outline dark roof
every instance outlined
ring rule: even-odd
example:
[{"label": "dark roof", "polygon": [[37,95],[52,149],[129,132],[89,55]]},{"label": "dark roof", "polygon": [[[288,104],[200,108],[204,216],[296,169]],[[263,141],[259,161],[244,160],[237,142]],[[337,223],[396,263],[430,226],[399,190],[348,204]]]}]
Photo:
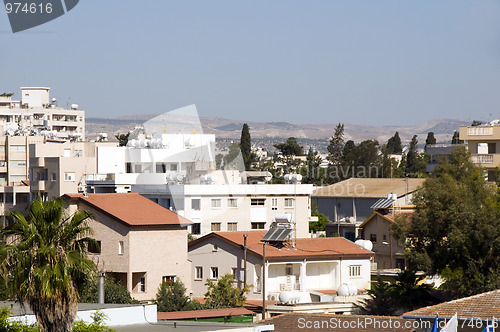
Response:
[{"label": "dark roof", "polygon": [[132,226],[172,225],[190,225],[191,221],[167,209],[137,193],[91,193],[86,196],[82,194],[66,194],[62,197],[74,201],[78,201],[96,209],[109,216],[127,225]]},{"label": "dark roof", "polygon": [[254,312],[242,307],[238,307],[234,308],[225,308],[217,309],[197,310],[186,311],[166,312],[157,312],[157,320],[181,320],[186,319],[205,318],[224,317],[233,316],[250,315],[254,315]]},{"label": "dark roof", "polygon": [[[293,249],[288,241],[283,247],[279,248],[270,245],[266,245],[266,259],[271,260],[303,259],[308,258],[337,258],[341,257],[360,258],[368,258],[374,256],[374,253],[365,249],[342,237],[328,237],[324,238],[297,238],[295,247]],[[213,232],[188,243],[188,247],[191,248],[201,242],[206,241],[212,238],[217,238],[237,247],[242,248],[244,239],[243,235],[247,234],[247,247],[249,252],[261,257],[263,252],[261,240],[266,233],[265,229],[264,231]]]},{"label": "dark roof", "polygon": [[[372,316],[348,315],[320,314],[292,313],[287,313],[256,322],[256,324],[273,324],[275,331],[342,331],[350,331],[382,332],[387,331],[417,331],[412,328],[414,321],[401,318],[402,317]],[[410,328],[405,328],[405,326],[410,326]]]},{"label": "dark roof", "polygon": [[451,317],[457,312],[459,319],[465,319],[469,318],[478,319],[490,319],[500,317],[500,289],[492,291],[443,303],[432,306],[429,306],[405,313],[403,316],[411,318],[414,317],[425,317],[434,318],[438,312],[440,318]]}]

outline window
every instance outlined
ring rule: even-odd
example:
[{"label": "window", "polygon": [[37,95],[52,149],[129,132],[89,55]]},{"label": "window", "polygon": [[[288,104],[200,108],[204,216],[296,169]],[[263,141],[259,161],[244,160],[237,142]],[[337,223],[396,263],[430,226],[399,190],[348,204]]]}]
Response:
[{"label": "window", "polygon": [[26,161],[24,160],[12,160],[11,162],[11,166],[14,167],[25,167],[26,165]]},{"label": "window", "polygon": [[372,243],[376,243],[377,241],[377,235],[375,234],[370,234],[370,240]]},{"label": "window", "polygon": [[211,207],[214,208],[220,208],[221,206],[221,199],[211,199]]},{"label": "window", "polygon": [[191,233],[197,235],[201,234],[201,223],[194,223],[193,222],[192,229]]},{"label": "window", "polygon": [[237,231],[237,222],[228,222],[227,225],[227,231]]},{"label": "window", "polygon": [[293,208],[294,199],[292,198],[285,198],[285,208]]},{"label": "window", "polygon": [[212,248],[213,253],[214,252],[218,251],[218,245],[216,244],[214,244]]},{"label": "window", "polygon": [[219,222],[213,222],[215,223],[211,223],[211,230],[212,232],[221,231],[221,223]]},{"label": "window", "polygon": [[74,183],[75,179],[75,173],[73,172],[65,172],[64,175],[65,176],[64,180],[67,181],[73,181]]},{"label": "window", "polygon": [[271,209],[273,210],[277,210],[278,208],[278,199],[276,198],[272,198],[271,203]]},{"label": "window", "polygon": [[218,267],[211,267],[211,279],[218,279]]},{"label": "window", "polygon": [[156,173],[166,173],[166,170],[167,164],[161,163],[157,163],[156,166]]},{"label": "window", "polygon": [[200,210],[201,206],[201,199],[191,199],[191,206],[192,210]]},{"label": "window", "polygon": [[251,201],[251,205],[254,206],[264,206],[265,204],[265,198],[252,198]]},{"label": "window", "polygon": [[82,157],[83,155],[83,150],[75,150],[73,154],[74,157]]},{"label": "window", "polygon": [[11,145],[10,147],[10,151],[15,152],[26,152],[26,146],[24,145]]},{"label": "window", "polygon": [[265,227],[265,222],[252,222],[251,224],[251,228],[254,229],[264,229]]},{"label": "window", "polygon": [[88,245],[88,252],[91,253],[96,254],[100,254],[101,252],[101,241],[97,241],[95,242],[90,242]]},{"label": "window", "polygon": [[195,279],[200,280],[204,279],[203,278],[203,268],[204,267],[199,266],[195,267]]},{"label": "window", "polygon": [[229,198],[227,201],[227,206],[231,208],[235,208],[238,207],[237,200],[236,198]]},{"label": "window", "polygon": [[164,283],[171,284],[175,282],[175,276],[169,275],[167,276],[162,276],[162,283]]},{"label": "window", "polygon": [[123,255],[124,253],[124,241],[119,241],[118,244],[118,253],[119,255]]},{"label": "window", "polygon": [[387,239],[387,237],[385,233],[383,236],[383,241],[386,241]]},{"label": "window", "polygon": [[170,164],[170,170],[173,171],[177,171],[178,167],[178,165],[176,164]]},{"label": "window", "polygon": [[51,180],[54,181],[58,180],[57,179],[57,174],[54,172],[52,172]]},{"label": "window", "polygon": [[361,274],[361,265],[350,265],[349,268],[349,276],[352,277],[359,277]]},{"label": "window", "polygon": [[145,277],[141,277],[140,280],[139,291],[141,292],[145,292],[146,290],[146,284]]}]

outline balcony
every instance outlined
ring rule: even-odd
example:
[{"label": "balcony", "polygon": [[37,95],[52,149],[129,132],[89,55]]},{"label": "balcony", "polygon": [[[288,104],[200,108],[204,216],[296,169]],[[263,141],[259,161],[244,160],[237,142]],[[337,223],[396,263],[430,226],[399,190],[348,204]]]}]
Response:
[{"label": "balcony", "polygon": [[493,154],[473,154],[472,153],[471,158],[474,163],[483,164],[493,164],[495,159]]}]

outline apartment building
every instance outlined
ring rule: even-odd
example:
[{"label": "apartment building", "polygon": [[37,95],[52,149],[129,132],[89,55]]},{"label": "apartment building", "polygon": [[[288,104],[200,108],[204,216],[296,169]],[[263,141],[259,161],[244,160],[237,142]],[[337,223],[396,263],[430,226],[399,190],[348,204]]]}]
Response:
[{"label": "apartment building", "polygon": [[459,134],[460,140],[465,140],[471,155],[472,159],[474,163],[479,164],[484,167],[487,173],[487,177],[489,181],[495,181],[495,168],[500,166],[500,120],[494,120],[492,122],[475,126],[462,126],[459,130]]},{"label": "apartment building", "polygon": [[56,98],[50,99],[49,92],[50,88],[46,87],[21,87],[22,101],[12,100],[12,96],[5,95],[0,97],[0,133],[11,136],[16,135],[39,135],[66,140],[85,141],[85,112],[82,110],[78,110],[78,105],[72,104],[70,109],[59,107]]},{"label": "apartment building", "polygon": [[97,169],[97,149],[100,147],[111,147],[116,146],[116,143],[97,142],[88,142],[48,141],[29,145],[29,178],[30,192],[33,197],[39,195],[45,198],[49,198],[59,197],[66,193],[84,193],[86,184],[85,181],[87,174],[94,174]]}]

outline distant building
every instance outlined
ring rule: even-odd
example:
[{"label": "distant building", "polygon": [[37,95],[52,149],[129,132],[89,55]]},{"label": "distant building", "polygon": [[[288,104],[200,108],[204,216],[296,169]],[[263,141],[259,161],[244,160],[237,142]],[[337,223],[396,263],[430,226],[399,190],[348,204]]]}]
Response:
[{"label": "distant building", "polygon": [[492,122],[475,126],[462,126],[459,130],[459,139],[465,141],[471,154],[472,160],[475,163],[480,165],[485,168],[488,180],[493,182],[495,179],[495,168],[500,166],[500,120],[494,120]]},{"label": "distant building", "polygon": [[411,218],[413,211],[400,211],[395,214],[385,211],[373,211],[375,212],[359,226],[360,233],[360,237],[371,242],[374,245],[372,250],[375,254],[374,265],[372,265],[372,270],[383,269],[399,269],[404,270],[406,266],[405,249],[403,244],[391,235],[391,225],[395,222],[395,218],[400,215],[407,219]]},{"label": "distant building", "polygon": [[141,301],[148,301],[154,299],[159,287],[163,281],[172,281],[180,279],[185,285],[189,294],[190,288],[191,270],[187,255],[187,227],[190,221],[166,209],[136,193],[120,194],[112,194],[67,194],[63,196],[66,202],[68,213],[74,213],[77,209],[88,211],[93,215],[89,225],[95,233],[91,236],[98,241],[98,246],[90,248],[90,258],[96,263],[99,270],[105,272],[107,276],[115,279],[126,287],[133,297]]},{"label": "distant building", "polygon": [[451,159],[451,154],[454,149],[458,147],[463,147],[463,144],[434,144],[432,145],[427,145],[425,153],[430,157],[428,162],[426,166],[426,172],[431,173],[433,172],[437,164],[452,160]]},{"label": "distant building", "polygon": [[373,206],[378,200],[390,197],[395,197],[395,205],[401,206],[411,204],[412,194],[424,183],[425,179],[407,178],[351,178],[332,185],[320,188],[314,191],[312,195],[312,201],[317,207],[319,212],[323,214],[332,222],[327,224],[327,237],[336,232],[353,242],[358,236],[358,226],[373,214]]},{"label": "distant building", "polygon": [[[211,233],[188,243],[189,258],[192,263],[192,281],[193,297],[203,296],[206,291],[205,281],[207,278],[215,280],[228,273],[235,275],[239,286],[243,286],[244,278],[244,235],[247,234],[247,285],[254,285],[248,298],[252,300],[262,299],[263,282],[265,282],[266,300],[278,300],[282,292],[286,291],[291,292],[298,298],[294,301],[300,303],[323,302],[333,302],[332,294],[336,293],[340,286],[344,284],[352,289],[370,289],[370,259],[374,254],[340,237],[332,238],[297,239],[293,247],[291,241],[266,245],[265,254],[266,261],[263,263],[263,250],[261,240],[267,231],[249,231],[247,232],[217,232]],[[265,281],[263,277],[263,264],[265,271]]]},{"label": "distant building", "polygon": [[12,97],[4,96],[0,98],[0,134],[12,136],[15,135],[40,135],[55,138],[68,140],[81,141],[85,140],[85,112],[82,110],[78,110],[78,105],[72,104],[70,109],[65,109],[57,106],[57,102],[54,98],[51,102],[49,95],[50,88],[46,87],[21,87],[22,101],[12,100]]}]

